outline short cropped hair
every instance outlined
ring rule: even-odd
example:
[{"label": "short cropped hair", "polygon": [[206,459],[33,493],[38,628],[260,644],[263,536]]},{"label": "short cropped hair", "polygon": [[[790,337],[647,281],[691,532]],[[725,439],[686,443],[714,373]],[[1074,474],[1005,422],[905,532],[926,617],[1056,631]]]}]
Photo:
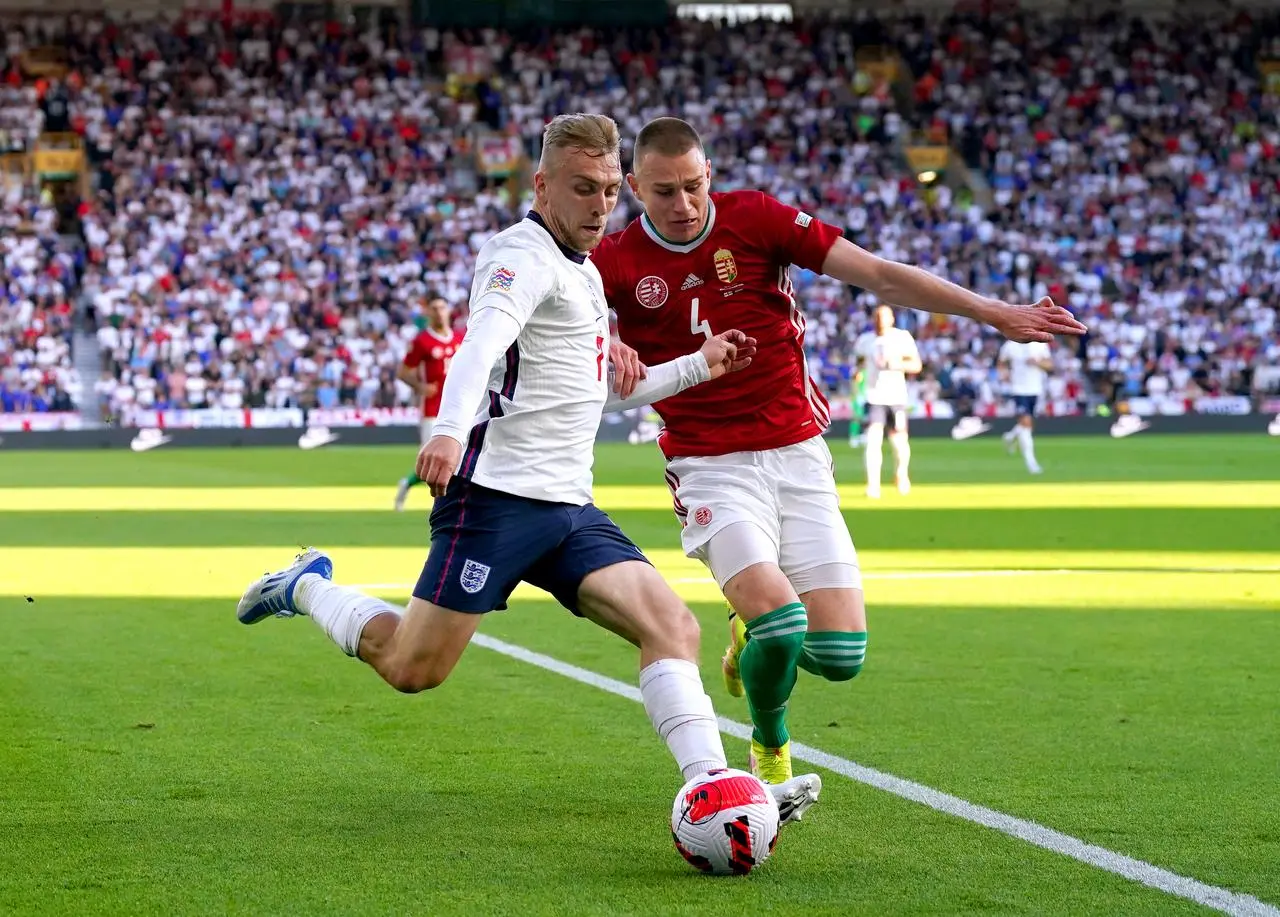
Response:
[{"label": "short cropped hair", "polygon": [[620,147],[620,138],[617,125],[613,119],[605,115],[589,113],[574,113],[557,115],[544,129],[541,168],[547,168],[548,153],[555,151],[579,151],[593,157],[618,156]]},{"label": "short cropped hair", "polygon": [[638,165],[644,153],[653,152],[666,156],[681,156],[695,148],[705,154],[705,149],[697,131],[686,121],[673,117],[661,117],[651,121],[643,127],[637,136],[633,151],[633,168]]}]

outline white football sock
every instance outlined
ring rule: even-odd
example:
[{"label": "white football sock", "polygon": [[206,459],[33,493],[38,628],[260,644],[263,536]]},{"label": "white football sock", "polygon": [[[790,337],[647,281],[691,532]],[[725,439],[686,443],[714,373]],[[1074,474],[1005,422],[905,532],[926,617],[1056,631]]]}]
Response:
[{"label": "white football sock", "polygon": [[361,635],[366,625],[379,614],[394,614],[399,618],[402,612],[381,599],[368,596],[354,589],[338,585],[316,574],[306,574],[299,578],[294,595],[294,603],[299,610],[313,619],[336,644],[349,656],[356,657]]},{"label": "white football sock", "polygon": [[907,434],[895,432],[890,439],[895,452],[896,460],[896,479],[909,478],[909,467],[911,451]]},{"label": "white football sock", "polygon": [[878,488],[881,480],[883,430],[883,424],[872,424],[867,428],[864,452],[867,481],[868,487]]},{"label": "white football sock", "polygon": [[1030,428],[1023,426],[1018,426],[1018,442],[1023,455],[1026,466],[1029,471],[1038,467],[1034,447],[1032,432]]},{"label": "white football sock", "polygon": [[676,659],[662,659],[648,665],[641,671],[639,682],[644,706],[652,724],[671,752],[686,781],[710,770],[728,767],[712,701],[705,692],[697,666],[692,662]]}]

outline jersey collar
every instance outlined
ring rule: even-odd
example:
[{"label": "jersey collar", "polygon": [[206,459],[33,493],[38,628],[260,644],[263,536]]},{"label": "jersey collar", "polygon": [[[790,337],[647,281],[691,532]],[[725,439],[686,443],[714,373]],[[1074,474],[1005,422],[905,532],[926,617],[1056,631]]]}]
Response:
[{"label": "jersey collar", "polygon": [[710,234],[714,226],[716,215],[715,201],[709,200],[707,220],[703,228],[694,239],[686,243],[678,243],[667,239],[660,234],[649,219],[647,214],[643,214],[640,219],[641,225],[645,232],[653,242],[670,251],[680,253],[689,253],[698,247]]},{"label": "jersey collar", "polygon": [[451,329],[443,333],[438,333],[429,326],[423,329],[423,330],[434,338],[442,343],[448,344],[453,342],[454,335]]},{"label": "jersey collar", "polygon": [[550,235],[557,247],[565,257],[573,261],[578,264],[584,264],[586,260],[586,255],[575,251],[565,245],[552,233],[540,214],[535,211],[531,210],[526,213],[525,218],[535,223]]}]

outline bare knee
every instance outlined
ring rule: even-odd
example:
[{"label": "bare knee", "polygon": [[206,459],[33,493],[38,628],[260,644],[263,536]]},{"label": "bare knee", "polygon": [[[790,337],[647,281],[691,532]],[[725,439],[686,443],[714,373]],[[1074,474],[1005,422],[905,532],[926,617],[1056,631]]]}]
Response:
[{"label": "bare knee", "polygon": [[697,659],[700,646],[700,624],[696,617],[688,607],[681,602],[678,607],[673,609],[666,617],[670,619],[667,623],[672,640],[685,658]]},{"label": "bare knee", "polygon": [[797,601],[797,592],[778,566],[772,563],[759,563],[748,567],[732,577],[724,584],[723,593],[732,606],[745,620],[750,621],[764,614]]},{"label": "bare knee", "polygon": [[636,617],[637,642],[644,656],[658,658],[681,658],[696,662],[699,653],[701,634],[700,624],[690,609],[674,594],[662,596],[654,596],[648,605],[649,613]]},{"label": "bare knee", "polygon": [[386,674],[385,679],[396,691],[407,694],[416,694],[441,686],[448,677],[448,671],[435,666],[419,664],[400,665]]}]

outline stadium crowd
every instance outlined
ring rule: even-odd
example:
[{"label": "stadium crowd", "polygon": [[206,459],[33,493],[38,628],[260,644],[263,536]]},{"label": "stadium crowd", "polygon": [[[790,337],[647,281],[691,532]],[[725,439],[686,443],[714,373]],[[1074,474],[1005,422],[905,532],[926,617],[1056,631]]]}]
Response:
[{"label": "stadium crowd", "polygon": [[[78,387],[111,418],[138,406],[391,406],[409,397],[394,375],[429,291],[438,291],[463,311],[478,246],[528,207],[526,195],[477,167],[477,143],[487,132],[517,136],[532,157],[544,122],[560,110],[600,110],[615,116],[627,138],[652,116],[677,112],[704,131],[718,189],[759,188],[837,225],[879,254],[921,264],[984,293],[1031,302],[1045,294],[1070,305],[1093,331],[1079,348],[1058,347],[1056,399],[1251,392],[1258,367],[1280,364],[1280,89],[1267,93],[1256,68],[1259,55],[1280,57],[1277,23],[1234,19],[1192,29],[1104,17],[1085,22],[1019,15],[928,23],[917,18],[719,26],[685,20],[663,31],[544,31],[533,35],[384,30],[363,35],[331,23],[195,20],[123,27],[92,18],[29,20],[9,31],[0,64],[0,147],[27,148],[52,115],[83,136],[94,190],[75,216],[81,244],[59,237],[51,202],[10,184],[2,208],[5,299],[0,303],[0,411],[66,409]],[[925,361],[918,397],[997,401],[996,339],[971,322],[905,315]],[[847,392],[852,343],[869,325],[869,295],[799,271],[796,292],[808,314],[811,363],[832,392]],[[901,141],[949,141],[990,189],[991,205],[942,181],[926,189],[904,168]],[[66,46],[70,73],[59,84],[28,86],[17,66],[23,49],[52,41]],[[896,47],[912,73],[905,94],[857,67],[856,50],[875,43]],[[73,312],[81,306],[97,338],[99,379],[76,381],[70,349]],[[626,194],[613,222],[619,228],[639,210]],[[456,79],[460,66],[476,72],[473,85]]]}]

